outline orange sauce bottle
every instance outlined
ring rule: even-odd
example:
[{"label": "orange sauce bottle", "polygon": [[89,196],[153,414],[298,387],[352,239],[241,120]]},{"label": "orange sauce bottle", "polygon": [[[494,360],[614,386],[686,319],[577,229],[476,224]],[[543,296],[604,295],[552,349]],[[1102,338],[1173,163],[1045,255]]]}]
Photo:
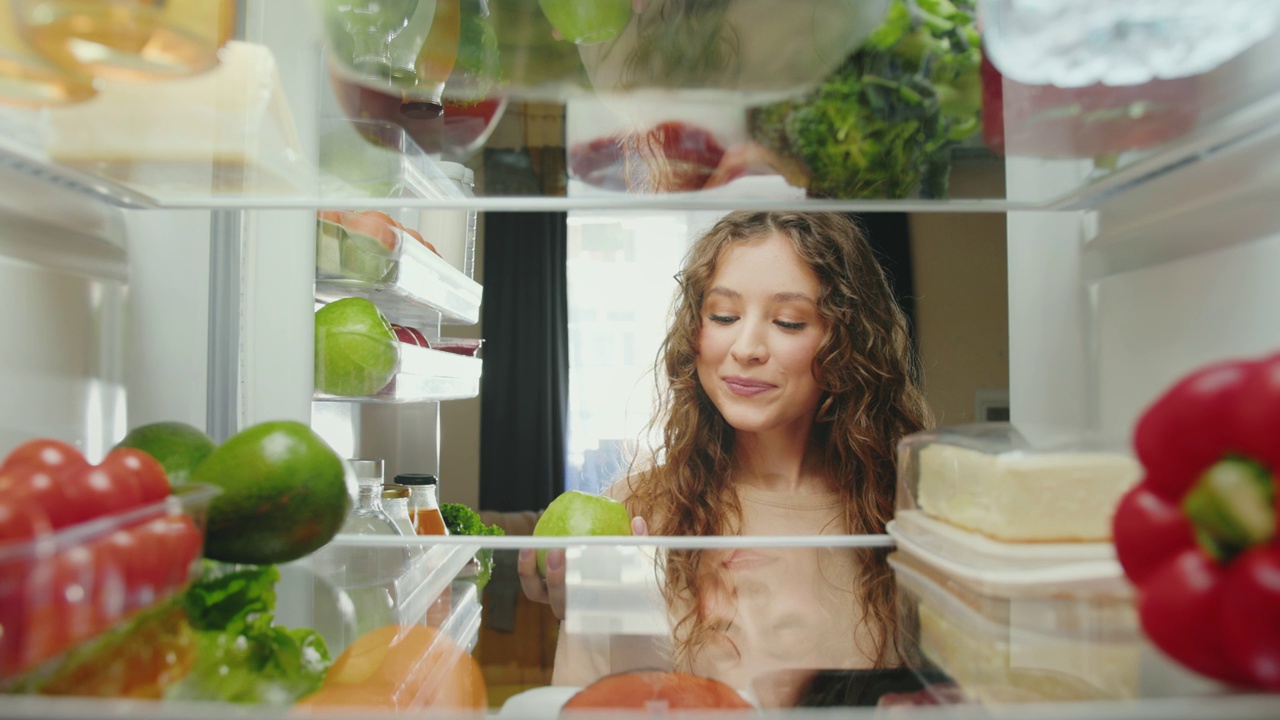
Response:
[{"label": "orange sauce bottle", "polygon": [[[394,483],[407,487],[409,491],[409,514],[418,535],[432,535],[445,536],[449,534],[439,507],[438,492],[438,477],[427,474],[397,474]],[[451,586],[447,586],[428,609],[422,622],[429,626],[440,627],[448,618],[452,610],[452,599]]]},{"label": "orange sauce bottle", "polygon": [[409,491],[409,514],[418,535],[449,535],[439,508],[438,491],[438,477],[428,474],[406,473],[395,476],[395,483],[407,487]]}]

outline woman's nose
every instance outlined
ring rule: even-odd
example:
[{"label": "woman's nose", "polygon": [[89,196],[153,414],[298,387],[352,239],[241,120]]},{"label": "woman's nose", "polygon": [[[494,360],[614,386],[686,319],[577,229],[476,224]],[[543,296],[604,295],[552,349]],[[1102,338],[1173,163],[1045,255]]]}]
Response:
[{"label": "woman's nose", "polygon": [[768,357],[768,350],[764,330],[759,323],[749,322],[742,322],[739,326],[741,331],[735,340],[731,348],[731,354],[736,362],[747,364],[764,362]]}]

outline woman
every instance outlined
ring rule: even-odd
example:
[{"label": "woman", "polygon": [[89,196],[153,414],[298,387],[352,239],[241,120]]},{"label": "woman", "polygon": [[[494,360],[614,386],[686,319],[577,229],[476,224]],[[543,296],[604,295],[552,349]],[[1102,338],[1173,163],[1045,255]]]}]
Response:
[{"label": "woman", "polygon": [[[662,431],[661,451],[606,492],[626,503],[637,531],[665,535],[797,535],[882,533],[895,508],[895,445],[901,436],[925,428],[932,420],[916,381],[917,371],[905,319],[865,238],[855,224],[840,214],[735,212],[723,218],[692,246],[681,275],[672,324],[659,353],[660,406],[652,423]],[[724,680],[742,689],[757,679],[801,668],[894,666],[898,661],[893,578],[883,552],[832,548],[758,549],[747,547],[733,551],[670,551],[665,558],[663,592],[674,629],[668,662],[675,669]],[[576,648],[562,637],[554,681],[580,684],[621,667],[595,650]],[[531,553],[522,553],[519,566],[527,595],[550,603],[563,616],[563,558],[555,556],[545,585],[533,571]]]}]

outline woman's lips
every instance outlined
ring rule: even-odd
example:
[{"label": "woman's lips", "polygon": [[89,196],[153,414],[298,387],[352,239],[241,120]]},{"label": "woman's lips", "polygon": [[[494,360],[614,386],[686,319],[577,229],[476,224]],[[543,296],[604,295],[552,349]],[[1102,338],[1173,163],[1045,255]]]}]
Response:
[{"label": "woman's lips", "polygon": [[772,562],[778,558],[755,550],[740,549],[732,552],[722,562],[723,567],[730,570],[743,570],[752,569]]},{"label": "woman's lips", "polygon": [[774,385],[760,381],[739,377],[725,377],[723,381],[730,392],[736,395],[748,397],[758,395],[774,388]]}]

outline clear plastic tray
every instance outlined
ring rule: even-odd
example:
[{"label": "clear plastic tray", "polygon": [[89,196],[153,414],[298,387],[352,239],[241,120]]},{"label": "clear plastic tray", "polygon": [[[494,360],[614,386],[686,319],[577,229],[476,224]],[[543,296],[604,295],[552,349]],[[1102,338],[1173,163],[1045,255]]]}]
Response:
[{"label": "clear plastic tray", "polygon": [[1042,427],[1023,428],[1007,423],[977,423],[915,433],[901,440],[898,447],[898,510],[921,510],[935,519],[1006,542],[1104,542],[1110,540],[1112,512],[1123,494],[1140,476],[1140,467],[1122,441],[1066,429]]},{"label": "clear plastic tray", "polygon": [[478,547],[443,543],[431,544],[428,538],[339,534],[328,544],[307,559],[318,580],[347,597],[341,605],[345,613],[316,619],[317,627],[332,645],[331,651],[338,653],[365,633],[388,624],[427,624],[445,629],[453,617],[455,601],[452,595],[455,579],[474,557]]},{"label": "clear plastic tray", "polygon": [[[375,248],[349,247],[345,251],[334,248],[318,254],[318,274],[315,291],[317,298],[326,302],[346,297],[364,297],[375,302],[393,322],[411,325],[430,325],[438,322],[448,325],[470,325],[478,322],[483,287],[415,240],[404,244],[398,253],[382,253]],[[362,273],[342,269],[348,263],[351,267],[367,269]],[[328,239],[321,238],[317,241],[332,245],[334,236],[331,232]],[[319,261],[327,261],[322,268]]]},{"label": "clear plastic tray", "polygon": [[994,704],[1017,702],[1074,701],[1136,698],[1140,695],[1143,643],[1131,600],[1100,597],[1061,599],[1007,599],[988,596],[935,571],[908,554],[896,553],[890,559],[904,606],[915,610],[915,622],[906,624],[918,635],[909,641],[929,661],[952,678],[967,699]]},{"label": "clear plastic tray", "polygon": [[420,347],[397,341],[399,355],[398,368],[388,383],[376,392],[365,395],[341,395],[326,393],[318,389],[313,393],[313,399],[319,401],[374,403],[403,403],[460,399],[478,396],[483,365],[481,359],[444,351]]},{"label": "clear plastic tray", "polygon": [[64,654],[182,591],[199,572],[207,507],[220,490],[210,486],[193,484],[180,487],[162,501],[79,524],[25,543],[0,543],[0,689],[15,684],[38,688],[40,679],[54,675]]},{"label": "clear plastic tray", "polygon": [[986,593],[1000,597],[1047,597],[1101,594],[1116,597],[1126,597],[1131,594],[1131,587],[1124,578],[1111,543],[1011,543],[997,541],[934,519],[919,510],[899,511],[886,528],[902,553],[917,559],[937,571]]},{"label": "clear plastic tray", "polygon": [[360,118],[328,117],[320,121],[319,159],[320,175],[317,189],[323,198],[408,198],[432,201],[444,204],[465,204],[468,198],[426,152],[409,135],[403,127],[384,121]]}]

